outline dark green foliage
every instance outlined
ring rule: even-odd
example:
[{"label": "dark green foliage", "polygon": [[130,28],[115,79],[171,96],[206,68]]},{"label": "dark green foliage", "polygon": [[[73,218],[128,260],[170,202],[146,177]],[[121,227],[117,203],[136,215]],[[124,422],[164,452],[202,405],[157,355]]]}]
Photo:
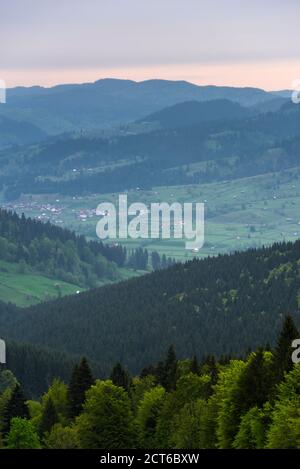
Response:
[{"label": "dark green foliage", "polygon": [[39,427],[39,432],[42,436],[43,435],[51,430],[54,425],[58,422],[58,415],[56,409],[52,400],[50,396],[46,401],[44,409],[43,409],[41,421]]},{"label": "dark green foliage", "polygon": [[272,246],[229,255],[224,255],[175,265],[165,270],[159,270],[144,276],[75,295],[61,298],[54,301],[24,309],[12,308],[0,303],[0,327],[3,338],[44,346],[78,356],[83,353],[91,360],[101,359],[103,374],[108,377],[115,362],[121,361],[131,374],[139,373],[142,368],[158,361],[170,344],[174,344],[178,358],[183,358],[197,354],[200,361],[206,356],[213,354],[224,364],[231,358],[243,356],[249,347],[253,350],[262,344],[270,343],[273,347],[282,322],[282,311],[292,311],[295,322],[300,324],[300,314],[298,306],[298,293],[300,289],[298,262],[300,255],[300,241],[284,243],[277,243]]},{"label": "dark green foliage", "polygon": [[260,348],[256,353],[250,356],[248,365],[239,382],[239,390],[237,391],[236,398],[242,413],[246,412],[251,408],[256,406],[260,408],[265,404],[270,396],[270,393],[273,386],[272,373],[272,367],[273,363],[272,360],[266,361],[264,350]]},{"label": "dark green foliage", "polygon": [[84,356],[80,361],[79,365],[75,365],[71,378],[68,391],[69,407],[69,415],[71,419],[78,416],[82,409],[83,404],[85,400],[86,395],[86,391],[94,384],[94,379],[90,368],[86,358]]},{"label": "dark green foliage", "polygon": [[148,264],[148,253],[147,249],[137,248],[139,249],[134,250],[129,257],[128,262],[129,267],[131,267],[135,269],[143,270],[147,270]]},{"label": "dark green foliage", "polygon": [[[66,382],[69,382],[72,371],[78,358],[77,356],[73,356],[45,348],[24,344],[18,344],[14,342],[7,342],[7,360],[9,368],[14,374],[22,386],[27,397],[34,398],[39,397],[48,389],[54,378],[60,378]],[[93,372],[98,376],[102,376],[102,370],[98,363],[92,362]]]},{"label": "dark green foliage", "polygon": [[176,385],[177,377],[177,360],[175,350],[173,346],[170,346],[169,351],[168,349],[167,355],[164,366],[164,375],[162,381],[161,379],[161,383],[165,388],[168,392],[169,392],[175,389]]},{"label": "dark green foliage", "polygon": [[82,236],[78,236],[73,232],[53,225],[48,222],[44,223],[10,212],[0,209],[0,258],[10,262],[18,262],[20,272],[24,273],[28,267],[44,273],[51,277],[58,278],[67,282],[87,286],[95,286],[91,279],[96,278],[96,280],[105,277],[113,279],[117,276],[115,265],[124,266],[126,258],[126,250],[121,246],[108,246],[99,241],[88,241]]},{"label": "dark green foliage", "polygon": [[[223,365],[211,356],[204,360],[197,375],[189,370],[193,360],[177,361],[174,348],[170,347],[165,360],[149,367],[148,371],[162,373],[161,378],[172,377],[172,386],[166,381],[169,391],[155,382],[154,376],[133,378],[131,392],[127,393],[123,386],[118,386],[110,381],[98,381],[86,391],[85,399],[77,417],[69,425],[61,413],[59,417],[54,407],[64,408],[66,404],[63,383],[55,382],[44,396],[42,407],[38,402],[30,401],[31,422],[19,387],[15,388],[11,396],[7,390],[0,397],[0,418],[11,423],[9,434],[3,440],[5,448],[62,448],[111,449],[141,448],[146,449],[223,449],[230,448],[245,449],[280,448],[299,449],[300,387],[300,366],[295,364],[278,385],[272,402],[268,401],[272,382],[274,353],[260,348],[243,360],[233,360]],[[85,359],[74,370],[77,380],[81,368],[81,376],[91,376]],[[118,364],[114,369],[114,375],[119,378],[124,376]],[[11,414],[22,414],[22,417],[6,419],[8,408]],[[40,441],[34,429],[39,421]],[[212,378],[216,383],[211,385]]]},{"label": "dark green foliage", "polygon": [[10,398],[7,403],[4,411],[2,431],[3,435],[6,435],[10,430],[11,420],[15,417],[19,417],[27,419],[29,418],[29,412],[28,407],[26,403],[26,399],[21,388],[18,383],[11,394]]},{"label": "dark green foliage", "polygon": [[212,394],[213,390],[213,386],[217,383],[218,375],[217,361],[214,355],[208,355],[210,356],[206,357],[201,366],[201,373],[208,374],[210,377],[209,390],[209,394]]},{"label": "dark green foliage", "polygon": [[156,251],[152,251],[151,256],[151,262],[153,270],[157,270],[165,268],[172,266],[176,262],[175,259],[170,258],[169,256],[167,259],[165,254],[162,255],[162,258]]},{"label": "dark green foliage", "polygon": [[177,361],[175,349],[172,344],[168,349],[166,357],[164,361],[160,361],[154,366],[152,365],[143,369],[140,376],[142,377],[152,375],[156,378],[157,383],[163,386],[169,392],[175,389],[176,385],[177,375]]},{"label": "dark green foliage", "polygon": [[200,368],[197,357],[198,356],[194,355],[191,361],[190,367],[190,371],[195,374],[199,374]]},{"label": "dark green foliage", "polygon": [[113,368],[111,373],[110,378],[114,385],[124,388],[124,390],[128,391],[131,383],[131,380],[128,372],[124,369],[120,363],[117,363]]}]

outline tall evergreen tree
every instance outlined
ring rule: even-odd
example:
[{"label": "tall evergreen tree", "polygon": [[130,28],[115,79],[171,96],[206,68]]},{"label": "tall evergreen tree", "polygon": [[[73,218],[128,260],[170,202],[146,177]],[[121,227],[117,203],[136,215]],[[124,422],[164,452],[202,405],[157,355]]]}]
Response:
[{"label": "tall evergreen tree", "polygon": [[130,377],[128,372],[124,369],[120,363],[117,363],[113,368],[110,378],[114,385],[121,387],[128,391],[130,386]]},{"label": "tall evergreen tree", "polygon": [[40,435],[42,435],[50,431],[54,425],[58,422],[58,415],[52,399],[49,397],[46,402],[42,415],[42,418],[40,423],[39,430]]},{"label": "tall evergreen tree", "polygon": [[216,359],[214,355],[210,355],[208,358],[207,362],[210,376],[211,376],[211,384],[213,385],[217,383],[218,377],[218,371]]},{"label": "tall evergreen tree", "polygon": [[263,348],[259,348],[255,353],[252,353],[247,362],[247,365],[240,379],[238,389],[235,398],[239,408],[240,408],[243,413],[247,412],[252,407],[256,407],[261,408],[266,401],[268,400],[272,386],[272,361],[267,359],[268,352],[264,352]]},{"label": "tall evergreen tree", "polygon": [[26,399],[21,388],[19,384],[17,384],[12,392],[11,396],[5,408],[3,418],[3,425],[2,430],[3,436],[10,432],[11,420],[15,417],[19,417],[29,419],[30,416],[28,407],[26,403]]},{"label": "tall evergreen tree", "polygon": [[190,367],[190,371],[195,374],[199,374],[200,368],[198,360],[196,355],[194,355],[191,361]]},{"label": "tall evergreen tree", "polygon": [[176,386],[177,374],[177,361],[175,349],[173,345],[171,345],[168,350],[167,355],[164,366],[165,372],[164,382],[162,383],[165,388],[168,392],[174,390]]},{"label": "tall evergreen tree", "polygon": [[86,358],[84,356],[78,365],[75,366],[72,374],[70,382],[68,391],[69,409],[69,417],[72,418],[78,416],[82,409],[82,406],[85,400],[85,394],[88,389],[93,385],[95,381],[93,377],[92,373]]}]

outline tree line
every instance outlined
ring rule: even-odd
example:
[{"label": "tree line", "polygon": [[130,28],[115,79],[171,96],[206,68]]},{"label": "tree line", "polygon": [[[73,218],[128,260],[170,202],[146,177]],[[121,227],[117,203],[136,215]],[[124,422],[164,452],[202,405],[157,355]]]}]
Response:
[{"label": "tree line", "polygon": [[148,449],[268,449],[282,448],[293,449],[300,448],[300,364],[292,364],[292,340],[299,337],[299,332],[290,316],[286,316],[275,347],[260,347],[243,358],[223,356],[218,359],[212,355],[199,360],[195,355],[190,359],[178,360],[174,346],[169,347],[166,357],[162,361],[143,369],[139,376],[132,377],[119,362],[113,367],[109,379],[96,380],[85,357],[74,367],[68,384],[56,378],[39,400],[27,400],[20,384],[9,370],[4,370],[0,375],[0,427],[2,448],[23,449],[29,448],[68,449],[86,448],[97,449],[143,448]]}]

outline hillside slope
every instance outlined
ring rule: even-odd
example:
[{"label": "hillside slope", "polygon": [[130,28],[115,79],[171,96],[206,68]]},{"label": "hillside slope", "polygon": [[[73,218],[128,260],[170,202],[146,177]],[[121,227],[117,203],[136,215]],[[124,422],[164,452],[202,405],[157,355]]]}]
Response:
[{"label": "hillside slope", "polygon": [[27,120],[43,129],[48,133],[57,134],[67,131],[86,129],[93,129],[105,126],[110,126],[133,121],[146,115],[177,103],[189,100],[205,101],[215,99],[229,99],[244,105],[252,105],[273,99],[275,95],[256,88],[240,88],[209,86],[200,86],[183,81],[151,80],[136,82],[128,80],[102,79],[93,83],[62,85],[46,88],[38,87],[10,89],[7,93],[7,105],[0,109],[0,114],[20,120]]},{"label": "hillside slope", "polygon": [[[7,200],[15,200],[21,193],[82,195],[94,193],[118,192],[139,187],[146,189],[156,186],[169,185],[197,184],[220,180],[252,176],[281,170],[299,165],[300,138],[300,107],[291,103],[286,103],[277,111],[250,117],[209,122],[205,121],[196,125],[183,126],[175,128],[161,128],[151,132],[138,133],[122,132],[106,138],[89,138],[85,135],[67,136],[40,145],[30,146],[12,151],[0,152],[0,162],[2,169],[0,180]],[[188,164],[200,163],[199,170],[189,174]],[[180,111],[176,116],[177,124],[185,119]]]},{"label": "hillside slope", "polygon": [[245,108],[234,102],[225,99],[223,100],[215,100],[204,102],[192,101],[188,101],[171,106],[157,112],[149,115],[140,120],[140,122],[151,123],[151,122],[156,123],[163,128],[173,128],[193,126],[198,125],[204,122],[210,122],[227,119],[232,120],[242,118],[250,117],[251,113],[249,109]]},{"label": "hillside slope", "polygon": [[[69,382],[73,368],[79,361],[80,357],[53,351],[43,347],[37,347],[21,343],[9,342],[6,344],[7,360],[7,366],[21,384],[25,392],[27,398],[39,398],[48,388],[52,383],[54,379],[60,379]],[[101,367],[98,363],[91,363],[95,377],[102,377]]]},{"label": "hillside slope", "polygon": [[107,373],[115,362],[122,361],[133,372],[139,371],[145,365],[157,361],[171,343],[175,345],[180,356],[190,356],[195,353],[200,357],[212,353],[219,355],[226,353],[242,354],[250,347],[274,342],[283,315],[291,311],[299,323],[300,317],[298,302],[300,287],[299,262],[300,257],[300,242],[275,244],[271,247],[180,264],[166,270],[153,273],[140,278],[93,290],[10,314],[6,308],[0,312],[0,325],[3,338],[23,341],[39,345],[45,345],[53,349],[87,356],[100,362]]},{"label": "hillside slope", "polygon": [[29,144],[35,142],[39,142],[47,138],[47,133],[43,131],[36,126],[30,123],[22,121],[17,121],[0,116],[0,148],[9,146],[14,145]]},{"label": "hillside slope", "polygon": [[0,300],[9,301],[21,306],[25,306],[55,297],[73,293],[80,290],[117,280],[123,278],[119,269],[125,263],[126,253],[122,247],[105,245],[99,241],[88,241],[82,236],[78,236],[72,231],[53,225],[21,216],[9,211],[0,209]]},{"label": "hillside slope", "polygon": [[8,262],[0,260],[0,301],[9,302],[21,307],[25,307],[34,304],[56,298],[62,296],[74,294],[78,291],[85,289],[73,283],[69,283],[57,278],[51,278],[40,272],[33,269],[24,268],[22,264],[18,263]]}]

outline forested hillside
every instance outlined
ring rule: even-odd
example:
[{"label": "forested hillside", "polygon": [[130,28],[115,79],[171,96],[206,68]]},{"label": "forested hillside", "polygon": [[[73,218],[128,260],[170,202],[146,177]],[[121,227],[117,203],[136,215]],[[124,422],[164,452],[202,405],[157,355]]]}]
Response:
[{"label": "forested hillside", "polygon": [[[298,166],[300,127],[300,107],[288,102],[278,110],[248,117],[232,111],[239,105],[232,104],[228,106],[236,117],[217,120],[222,114],[217,109],[217,105],[200,103],[201,108],[207,107],[209,114],[203,122],[183,126],[183,116],[181,110],[182,105],[175,106],[166,120],[176,127],[161,128],[151,131],[145,125],[145,131],[120,130],[111,135],[103,137],[80,134],[53,139],[44,144],[29,146],[0,153],[0,162],[3,168],[0,179],[6,199],[11,200],[19,197],[21,193],[57,193],[73,195],[95,193],[115,192],[140,187],[148,189],[154,186],[193,184],[251,176]],[[194,111],[190,110],[185,121],[193,120]],[[198,168],[190,171],[189,164],[198,164]]]},{"label": "forested hillside", "polygon": [[274,348],[259,348],[242,359],[234,359],[224,356],[217,360],[212,354],[199,361],[196,356],[179,361],[174,347],[170,346],[166,355],[157,363],[147,367],[134,378],[119,362],[113,367],[108,380],[97,380],[85,357],[76,363],[68,379],[54,379],[42,395],[34,400],[27,401],[28,396],[9,368],[0,372],[0,423],[1,447],[13,449],[39,448],[58,449],[119,449],[123,448],[164,449],[293,449],[300,448],[299,432],[300,408],[299,394],[300,378],[300,365],[292,362],[292,341],[300,335],[290,315],[286,316]]},{"label": "forested hillside", "polygon": [[[78,357],[40,347],[20,343],[10,342],[7,345],[7,361],[9,364],[9,368],[14,374],[22,386],[28,398],[39,397],[45,392],[55,378],[61,379],[67,382],[70,378],[72,370],[74,367]],[[101,370],[101,366],[97,363],[93,361],[92,365],[93,371],[97,377],[101,377],[103,374]]]},{"label": "forested hillside", "polygon": [[25,121],[17,121],[7,118],[0,116],[0,148],[15,145],[27,144],[44,140],[47,138],[47,134],[36,126]]},{"label": "forested hillside", "polygon": [[126,259],[126,250],[119,246],[109,246],[97,241],[88,241],[82,236],[78,236],[73,232],[53,225],[28,218],[0,209],[0,259],[10,262],[19,264],[19,270],[23,273],[32,269],[54,278],[78,285],[85,286],[96,286],[98,281],[102,278],[114,279],[118,278],[117,266],[123,266]]},{"label": "forested hillside", "polygon": [[221,100],[215,100],[206,102],[190,101],[179,103],[156,112],[145,117],[138,122],[147,123],[154,123],[163,128],[174,128],[192,126],[198,125],[202,123],[221,120],[231,120],[249,117],[253,113],[247,108],[243,107],[236,103],[225,99]]},{"label": "forested hillside", "polygon": [[299,302],[300,280],[299,270],[300,250],[300,241],[293,243],[281,243],[265,248],[200,260],[195,260],[127,281],[93,290],[11,313],[2,307],[0,317],[2,338],[45,346],[73,354],[84,354],[102,364],[103,369],[106,373],[116,361],[122,361],[134,374],[149,363],[158,360],[170,343],[174,343],[180,357],[196,354],[200,357],[212,353],[218,356],[225,353],[242,355],[249,348],[254,348],[260,345],[273,344],[283,317],[288,312],[292,313],[296,321],[300,322]]}]

